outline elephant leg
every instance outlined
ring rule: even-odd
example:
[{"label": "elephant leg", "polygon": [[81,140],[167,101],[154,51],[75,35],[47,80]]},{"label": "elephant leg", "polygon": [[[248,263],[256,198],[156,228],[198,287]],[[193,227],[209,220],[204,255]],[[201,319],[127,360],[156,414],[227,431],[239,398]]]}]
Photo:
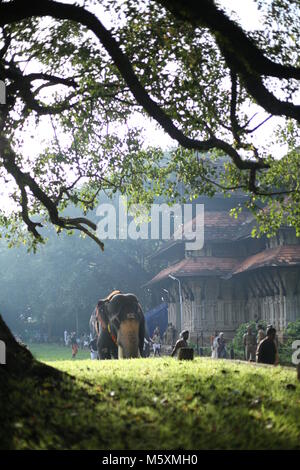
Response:
[{"label": "elephant leg", "polygon": [[109,359],[111,358],[110,351],[110,342],[112,341],[109,334],[106,330],[102,330],[98,339],[97,345],[98,351],[99,359]]},{"label": "elephant leg", "polygon": [[112,358],[117,359],[118,359],[118,348],[115,343],[111,340],[110,354]]}]

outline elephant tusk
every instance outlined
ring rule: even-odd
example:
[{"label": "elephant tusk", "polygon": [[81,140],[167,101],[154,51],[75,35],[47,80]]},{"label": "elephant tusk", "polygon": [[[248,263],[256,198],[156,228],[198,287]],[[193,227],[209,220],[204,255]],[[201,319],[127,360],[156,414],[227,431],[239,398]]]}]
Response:
[{"label": "elephant tusk", "polygon": [[118,347],[118,359],[123,359],[124,357],[123,353],[123,349],[119,344]]}]

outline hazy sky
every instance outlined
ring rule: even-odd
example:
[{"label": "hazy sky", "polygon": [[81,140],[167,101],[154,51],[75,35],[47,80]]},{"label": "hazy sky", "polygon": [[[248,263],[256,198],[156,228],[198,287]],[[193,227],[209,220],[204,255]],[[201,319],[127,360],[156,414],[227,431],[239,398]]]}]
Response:
[{"label": "hazy sky", "polygon": [[[219,0],[218,2],[229,14],[231,9],[237,13],[243,27],[248,30],[256,28],[263,27],[259,20],[259,13],[253,0]],[[160,146],[165,149],[177,144],[173,140],[158,127],[156,123],[145,118],[142,122],[140,116],[134,115],[131,120],[133,124],[142,125],[146,128],[145,137],[145,145]],[[43,141],[48,139],[52,132],[51,126],[45,123],[34,132],[29,132],[25,137],[23,149],[22,153],[26,156],[32,155],[32,150],[36,151],[43,146]],[[256,134],[257,142],[264,142],[267,134],[271,133],[277,120],[273,118],[260,130]],[[1,208],[11,206],[4,193],[1,199]],[[109,28],[109,18],[104,18],[101,13],[101,20],[104,20],[104,24]],[[276,148],[274,152],[280,155],[284,154],[285,150]],[[266,116],[261,112],[257,120],[261,120]],[[93,10],[100,7],[93,6]],[[34,139],[30,136],[34,133]],[[1,190],[0,195],[1,198]]]}]

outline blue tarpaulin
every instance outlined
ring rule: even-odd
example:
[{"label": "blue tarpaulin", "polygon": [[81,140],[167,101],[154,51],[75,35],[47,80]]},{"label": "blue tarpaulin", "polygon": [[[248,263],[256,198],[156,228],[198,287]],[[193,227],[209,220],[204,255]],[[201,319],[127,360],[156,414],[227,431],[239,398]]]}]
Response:
[{"label": "blue tarpaulin", "polygon": [[160,331],[161,337],[162,337],[168,325],[168,305],[167,303],[163,303],[146,312],[145,317],[149,336],[152,337],[153,335],[154,329],[158,326]]}]

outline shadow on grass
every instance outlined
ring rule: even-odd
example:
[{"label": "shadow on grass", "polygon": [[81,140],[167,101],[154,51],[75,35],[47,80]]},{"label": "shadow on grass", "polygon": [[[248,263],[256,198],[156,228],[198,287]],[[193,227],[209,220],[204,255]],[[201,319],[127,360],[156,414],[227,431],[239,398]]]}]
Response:
[{"label": "shadow on grass", "polygon": [[120,361],[62,363],[62,369],[70,370],[70,374],[37,364],[20,380],[0,375],[1,395],[4,389],[5,408],[1,418],[0,442],[1,448],[18,449],[127,449],[133,450],[184,449],[283,449],[300,448],[300,386],[292,382],[288,372],[270,370],[270,375],[266,374],[266,369],[219,361],[201,360],[188,364],[171,359],[163,359]]}]

